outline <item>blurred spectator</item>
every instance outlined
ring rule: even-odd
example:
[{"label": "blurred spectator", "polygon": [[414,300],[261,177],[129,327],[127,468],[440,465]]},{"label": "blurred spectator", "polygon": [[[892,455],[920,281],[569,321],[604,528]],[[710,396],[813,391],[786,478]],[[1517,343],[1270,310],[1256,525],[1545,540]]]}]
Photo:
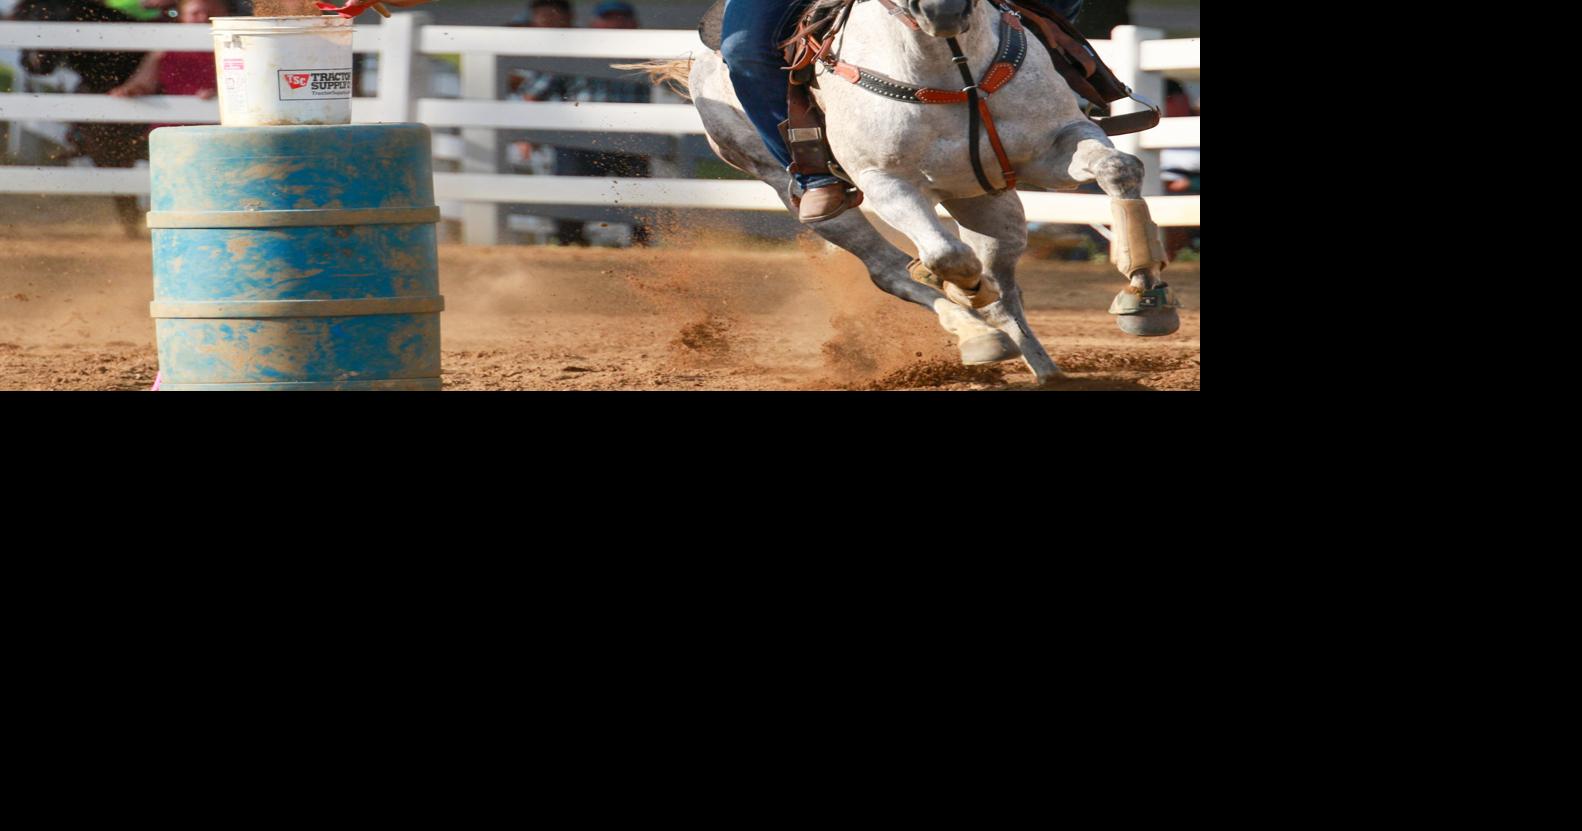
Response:
[{"label": "blurred spectator", "polygon": [[[1197,192],[1197,180],[1200,176],[1200,148],[1182,148],[1161,151],[1161,162],[1167,191],[1171,193]],[[1165,118],[1200,116],[1200,111],[1194,107],[1184,87],[1176,81],[1167,79],[1164,112]]]},{"label": "blurred spectator", "polygon": [[[213,51],[197,52],[151,52],[145,56],[136,73],[124,83],[110,90],[108,94],[117,97],[133,97],[153,94],[176,95],[194,95],[202,99],[213,98],[218,92]],[[179,0],[179,21],[183,23],[208,23],[210,18],[234,15],[234,0]],[[158,124],[152,128],[178,125]]]},{"label": "blurred spectator", "polygon": [[174,20],[178,15],[177,8],[178,0],[102,0],[104,6],[119,12],[136,21],[146,22],[159,19]]},{"label": "blurred spectator", "polygon": [[[123,83],[110,90],[107,94],[118,97],[133,97],[156,94],[177,95],[195,95],[206,100],[215,96],[217,88],[213,51],[197,52],[150,52],[145,55],[136,72]],[[234,14],[233,0],[178,0],[179,23],[206,23],[212,18]]]},{"label": "blurred spectator", "polygon": [[[1196,194],[1201,192],[1201,148],[1175,148],[1162,150],[1160,154],[1160,164],[1166,192],[1170,194]],[[1185,87],[1173,80],[1167,80],[1164,113],[1166,118],[1200,116],[1200,108],[1193,103]],[[1173,260],[1181,249],[1190,248],[1200,251],[1200,227],[1171,227],[1164,230],[1164,242],[1168,256]]]},{"label": "blurred spectator", "polygon": [[531,0],[527,10],[511,20],[507,25],[518,27],[561,28],[569,28],[573,26],[572,10],[568,0]]},{"label": "blurred spectator", "polygon": [[[511,96],[530,101],[627,102],[648,102],[651,98],[651,84],[639,81],[582,76],[529,69],[511,70],[507,79]],[[533,0],[528,16],[519,16],[512,21],[511,26],[550,28],[569,28],[573,26],[571,8],[567,0]],[[619,0],[606,0],[596,10],[595,28],[638,28],[634,7]]]},{"label": "blurred spectator", "polygon": [[595,19],[590,25],[592,28],[631,29],[639,28],[635,9],[628,3],[621,0],[606,0],[595,7],[594,13]]},{"label": "blurred spectator", "polygon": [[[73,92],[77,94],[104,94],[122,84],[135,73],[146,55],[136,51],[74,50],[24,50],[19,55],[21,68],[31,75],[50,75],[63,65],[76,73],[80,79]],[[100,168],[132,168],[137,160],[147,158],[147,125],[135,123],[83,122],[67,126],[64,154],[55,158],[87,157]],[[99,0],[22,0],[11,11],[10,19],[33,21],[110,22],[120,23],[135,22],[134,18]],[[128,236],[141,235],[142,215],[134,196],[114,196],[116,211]],[[156,9],[147,9],[135,1],[128,8],[152,21],[169,20]]]},{"label": "blurred spectator", "polygon": [[[583,76],[532,69],[516,69],[508,74],[510,96],[530,101],[646,103],[651,100],[651,85],[642,81]],[[517,159],[530,160],[546,151],[553,153],[552,171],[557,176],[592,176],[647,177],[650,172],[649,158],[635,154],[567,147],[549,148],[520,141],[514,149]],[[572,9],[566,0],[533,0],[527,12],[513,20],[511,26],[567,28],[573,25]],[[592,27],[632,29],[639,27],[635,7],[621,0],[606,0],[595,7]],[[567,245],[587,245],[584,222],[577,220],[556,220],[558,242]],[[648,227],[639,222],[632,227],[633,243],[646,244],[650,236]]]}]

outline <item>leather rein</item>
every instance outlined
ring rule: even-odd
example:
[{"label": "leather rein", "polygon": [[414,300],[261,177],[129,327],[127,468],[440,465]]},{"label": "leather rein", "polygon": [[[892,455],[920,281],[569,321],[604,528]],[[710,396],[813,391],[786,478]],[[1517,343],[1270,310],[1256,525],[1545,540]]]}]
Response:
[{"label": "leather rein", "polygon": [[[840,19],[821,42],[809,32],[800,34],[805,42],[800,59],[790,67],[793,71],[803,69],[817,59],[831,73],[859,87],[890,99],[909,103],[940,104],[966,103],[968,109],[969,151],[975,178],[987,194],[1016,187],[1017,177],[997,132],[987,98],[1011,81],[1027,55],[1028,39],[1019,15],[1004,5],[1000,4],[999,49],[982,79],[974,82],[965,56],[955,37],[945,38],[955,64],[961,74],[964,86],[959,90],[924,87],[905,83],[876,72],[844,62],[831,52],[831,46],[850,9],[849,3]],[[1000,166],[1004,186],[993,188],[980,160],[980,120]],[[920,30],[916,20],[889,0],[878,0],[892,15],[912,30]]]}]

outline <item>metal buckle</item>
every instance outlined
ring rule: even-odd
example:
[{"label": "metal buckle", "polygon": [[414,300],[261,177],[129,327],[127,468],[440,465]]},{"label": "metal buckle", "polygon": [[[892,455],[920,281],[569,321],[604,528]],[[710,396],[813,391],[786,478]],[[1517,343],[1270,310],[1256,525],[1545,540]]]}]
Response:
[{"label": "metal buckle", "polygon": [[822,128],[788,128],[788,142],[792,143],[815,142],[820,140],[822,136]]},{"label": "metal buckle", "polygon": [[1126,92],[1129,98],[1142,104],[1156,113],[1161,113],[1161,108],[1145,97],[1140,94],[1133,91],[1130,87],[1126,87]]}]

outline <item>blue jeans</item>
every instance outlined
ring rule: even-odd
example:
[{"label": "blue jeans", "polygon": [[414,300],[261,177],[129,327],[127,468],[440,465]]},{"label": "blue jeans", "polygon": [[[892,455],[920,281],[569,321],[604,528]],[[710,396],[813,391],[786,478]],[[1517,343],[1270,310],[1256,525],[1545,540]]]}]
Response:
[{"label": "blue jeans", "polygon": [[[723,16],[721,51],[735,90],[748,117],[771,154],[784,169],[792,163],[790,152],[779,133],[778,125],[787,118],[787,92],[789,72],[778,44],[791,36],[800,12],[804,10],[808,0],[728,0]],[[840,183],[835,176],[824,174],[798,174],[794,177],[803,188],[815,188]]]}]

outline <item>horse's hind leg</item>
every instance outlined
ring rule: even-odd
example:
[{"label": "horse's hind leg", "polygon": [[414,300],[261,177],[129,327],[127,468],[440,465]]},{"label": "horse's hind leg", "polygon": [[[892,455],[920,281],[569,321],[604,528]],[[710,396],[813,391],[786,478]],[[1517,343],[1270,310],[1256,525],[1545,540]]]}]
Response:
[{"label": "horse's hind leg", "polygon": [[944,205],[960,225],[962,239],[971,246],[987,267],[986,273],[998,291],[999,298],[980,308],[980,314],[1014,341],[1039,385],[1061,377],[1061,372],[1038,341],[1026,319],[1020,289],[1015,276],[1015,268],[1026,248],[1026,219],[1020,198],[1010,191],[970,198],[944,201]]}]

